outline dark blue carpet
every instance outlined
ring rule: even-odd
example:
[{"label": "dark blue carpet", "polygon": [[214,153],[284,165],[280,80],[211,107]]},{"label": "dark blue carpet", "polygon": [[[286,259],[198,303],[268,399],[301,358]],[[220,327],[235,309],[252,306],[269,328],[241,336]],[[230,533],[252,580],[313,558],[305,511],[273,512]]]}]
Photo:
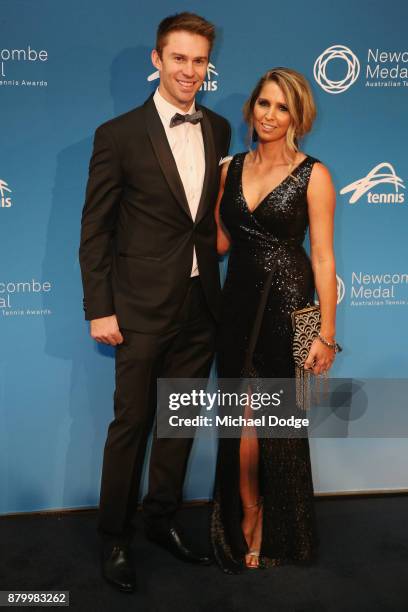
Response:
[{"label": "dark blue carpet", "polygon": [[[238,576],[224,575],[217,566],[197,567],[182,563],[144,538],[141,520],[137,519],[134,546],[135,557],[138,561],[139,591],[130,595],[117,592],[101,580],[99,566],[99,541],[95,531],[95,511],[55,514],[25,515],[0,518],[0,590],[70,590],[71,610],[91,612],[119,611],[148,612],[264,612],[408,612],[408,496],[384,496],[380,497],[316,499],[321,555],[315,565],[307,567],[287,566],[265,570],[250,571]],[[184,526],[186,536],[203,549],[208,548],[207,536],[209,505],[185,507],[180,513],[179,520]]]}]

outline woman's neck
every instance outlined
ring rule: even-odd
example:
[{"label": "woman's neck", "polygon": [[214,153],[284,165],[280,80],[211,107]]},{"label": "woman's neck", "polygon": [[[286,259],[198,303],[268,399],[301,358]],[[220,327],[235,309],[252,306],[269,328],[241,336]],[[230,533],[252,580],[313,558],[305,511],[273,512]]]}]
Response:
[{"label": "woman's neck", "polygon": [[268,143],[264,143],[260,142],[253,154],[253,159],[254,163],[264,164],[269,166],[288,165],[294,162],[296,156],[296,152],[289,151],[285,143],[278,142]]}]

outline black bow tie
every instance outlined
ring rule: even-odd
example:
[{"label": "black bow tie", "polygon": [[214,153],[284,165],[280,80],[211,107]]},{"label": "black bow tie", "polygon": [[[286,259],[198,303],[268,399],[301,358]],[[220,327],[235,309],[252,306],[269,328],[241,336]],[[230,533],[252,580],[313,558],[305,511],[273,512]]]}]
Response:
[{"label": "black bow tie", "polygon": [[183,115],[177,112],[171,119],[170,124],[170,128],[180,125],[185,122],[189,122],[195,125],[201,121],[203,117],[203,112],[200,110],[192,114],[187,114]]}]

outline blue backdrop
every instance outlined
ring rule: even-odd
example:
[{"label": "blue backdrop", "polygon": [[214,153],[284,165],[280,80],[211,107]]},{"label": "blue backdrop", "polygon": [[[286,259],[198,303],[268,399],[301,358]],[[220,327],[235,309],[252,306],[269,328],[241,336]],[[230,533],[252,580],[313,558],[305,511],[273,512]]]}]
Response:
[{"label": "blue backdrop", "polygon": [[[362,378],[405,378],[406,370],[408,284],[406,230],[408,218],[405,186],[408,179],[406,110],[408,97],[406,29],[408,6],[402,0],[329,3],[318,0],[273,4],[269,1],[222,3],[214,0],[182,2],[117,0],[74,0],[70,2],[3,0],[0,51],[1,143],[0,168],[0,513],[51,508],[90,506],[97,504],[102,452],[106,428],[112,414],[114,352],[91,341],[83,317],[78,251],[80,217],[94,130],[102,122],[143,102],[157,84],[149,57],[158,20],[170,13],[193,9],[217,24],[219,34],[201,102],[230,119],[234,130],[231,153],[243,150],[245,131],[241,115],[242,105],[260,75],[272,66],[288,66],[305,73],[312,85],[319,111],[313,134],[305,142],[302,149],[326,163],[333,175],[338,195],[335,244],[339,279],[338,337],[345,349],[333,372],[335,376]],[[320,492],[408,488],[408,475],[405,468],[408,448],[405,438],[381,439],[323,439],[311,441],[315,489]],[[211,497],[216,442],[197,440],[186,483],[186,498],[195,499]],[[385,399],[371,396],[365,410],[388,411]],[[401,394],[392,397],[388,398],[405,412],[407,399]]]}]

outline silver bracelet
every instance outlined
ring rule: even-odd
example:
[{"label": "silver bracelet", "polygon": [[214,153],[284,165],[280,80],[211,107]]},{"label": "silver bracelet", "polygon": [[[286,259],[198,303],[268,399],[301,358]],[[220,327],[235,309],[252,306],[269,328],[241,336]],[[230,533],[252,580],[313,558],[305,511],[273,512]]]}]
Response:
[{"label": "silver bracelet", "polygon": [[336,352],[334,353],[340,352],[342,349],[338,343],[334,340],[334,342],[332,343],[328,342],[323,336],[322,337],[319,331],[318,336],[319,340],[326,346],[330,348]]}]

